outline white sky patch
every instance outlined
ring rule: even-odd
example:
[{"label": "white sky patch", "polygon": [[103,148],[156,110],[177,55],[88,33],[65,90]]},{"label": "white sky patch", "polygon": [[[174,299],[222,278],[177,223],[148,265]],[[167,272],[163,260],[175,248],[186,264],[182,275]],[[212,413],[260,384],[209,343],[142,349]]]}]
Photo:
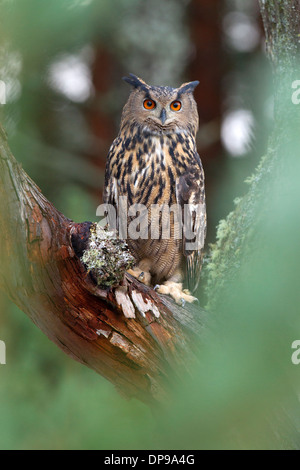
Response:
[{"label": "white sky patch", "polygon": [[260,39],[261,35],[257,23],[251,17],[243,13],[239,12],[233,12],[227,14],[224,19],[223,24],[224,31],[226,35],[227,42],[232,48],[240,52],[250,52],[257,47],[260,43]]},{"label": "white sky patch", "polygon": [[232,156],[237,157],[243,156],[250,150],[253,139],[253,130],[255,122],[251,111],[243,109],[240,109],[229,112],[224,118],[221,129],[221,136],[223,144],[226,149]]},{"label": "white sky patch", "polygon": [[54,89],[63,94],[72,101],[79,103],[85,102],[92,95],[93,91],[91,72],[84,53],[76,55],[65,55],[61,57],[50,66],[49,77],[50,84]]}]

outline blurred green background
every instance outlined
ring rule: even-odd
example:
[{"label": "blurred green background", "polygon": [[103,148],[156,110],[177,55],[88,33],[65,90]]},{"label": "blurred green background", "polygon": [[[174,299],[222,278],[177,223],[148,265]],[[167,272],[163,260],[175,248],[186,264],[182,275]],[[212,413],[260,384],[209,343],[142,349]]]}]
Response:
[{"label": "blurred green background", "polygon": [[[0,107],[1,121],[8,133],[10,145],[16,158],[60,211],[77,222],[96,219],[96,209],[101,200],[106,153],[117,132],[121,111],[130,90],[120,79],[131,71],[152,84],[176,86],[187,80],[201,80],[196,92],[200,118],[198,145],[206,173],[209,230],[208,243],[215,242],[217,223],[235,208],[233,200],[249,191],[244,180],[253,173],[262,155],[266,153],[268,136],[273,123],[272,82],[269,63],[265,55],[263,31],[257,2],[252,0],[117,0],[1,0],[0,5],[0,79],[7,85],[7,104]],[[291,343],[300,337],[299,306],[299,231],[298,144],[290,148],[291,162],[280,175],[266,181],[268,190],[262,202],[266,216],[257,225],[253,245],[246,250],[238,268],[239,276],[226,287],[222,301],[216,301],[214,321],[201,346],[201,366],[183,389],[175,391],[167,408],[157,417],[142,403],[124,400],[107,381],[63,355],[3,294],[0,298],[0,337],[7,345],[7,366],[0,366],[0,449],[124,449],[281,448],[297,447],[299,424],[297,391],[299,371],[291,362]]]}]

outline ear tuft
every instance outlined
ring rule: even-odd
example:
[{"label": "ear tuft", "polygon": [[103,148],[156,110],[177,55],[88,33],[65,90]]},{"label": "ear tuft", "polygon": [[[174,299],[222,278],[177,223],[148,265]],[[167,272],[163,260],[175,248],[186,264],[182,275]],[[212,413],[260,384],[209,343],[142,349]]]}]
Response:
[{"label": "ear tuft", "polygon": [[188,93],[193,93],[195,89],[199,84],[201,82],[197,81],[191,81],[193,82],[183,83],[179,89],[179,94]]},{"label": "ear tuft", "polygon": [[130,73],[128,77],[123,77],[122,79],[126,82],[132,86],[137,89],[138,88],[145,90],[149,90],[149,86],[140,78],[135,75]]}]

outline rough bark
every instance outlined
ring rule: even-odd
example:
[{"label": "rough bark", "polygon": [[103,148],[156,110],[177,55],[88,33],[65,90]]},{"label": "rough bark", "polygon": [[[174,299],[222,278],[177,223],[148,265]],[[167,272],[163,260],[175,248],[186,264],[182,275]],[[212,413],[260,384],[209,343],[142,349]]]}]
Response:
[{"label": "rough bark", "polygon": [[266,45],[268,53],[272,62],[276,68],[284,66],[283,61],[288,62],[291,67],[295,67],[295,59],[299,53],[299,38],[300,26],[299,22],[300,6],[299,0],[259,0],[260,7],[266,36]]},{"label": "rough bark", "polygon": [[149,404],[163,401],[172,380],[179,380],[188,369],[194,354],[194,340],[201,327],[201,318],[198,306],[189,311],[176,306],[169,300],[157,295],[155,291],[146,287],[127,274],[121,288],[101,290],[86,271],[79,257],[89,238],[90,223],[75,224],[58,211],[42,194],[40,190],[21,168],[10,152],[4,131],[0,126],[0,221],[1,233],[0,256],[1,261],[0,288],[6,292],[11,300],[18,305],[45,334],[65,352],[76,360],[95,370],[116,385],[120,392],[129,397],[135,397]]},{"label": "rough bark", "polygon": [[274,102],[275,120],[275,130],[281,134],[281,131],[286,129],[288,122],[288,118],[292,118],[295,106],[291,106],[291,85],[294,80],[299,80],[300,37],[300,0],[283,0],[279,1],[273,0],[259,0],[266,37],[266,49],[272,65],[274,73],[275,103]]}]

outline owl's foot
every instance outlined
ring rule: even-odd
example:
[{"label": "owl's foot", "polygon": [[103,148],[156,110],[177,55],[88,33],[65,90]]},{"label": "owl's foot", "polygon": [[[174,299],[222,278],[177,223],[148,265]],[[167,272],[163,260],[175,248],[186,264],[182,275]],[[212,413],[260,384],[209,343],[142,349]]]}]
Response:
[{"label": "owl's foot", "polygon": [[144,271],[138,267],[134,267],[133,269],[129,269],[127,272],[131,275],[137,279],[141,282],[148,286],[152,285],[151,284],[151,274],[148,272]]},{"label": "owl's foot", "polygon": [[190,292],[186,289],[183,290],[183,286],[182,283],[179,283],[171,281],[167,281],[162,285],[158,285],[155,289],[158,293],[166,295],[170,295],[176,302],[179,305],[184,306],[186,302],[187,303],[191,303],[199,301],[196,297],[192,296]]}]

